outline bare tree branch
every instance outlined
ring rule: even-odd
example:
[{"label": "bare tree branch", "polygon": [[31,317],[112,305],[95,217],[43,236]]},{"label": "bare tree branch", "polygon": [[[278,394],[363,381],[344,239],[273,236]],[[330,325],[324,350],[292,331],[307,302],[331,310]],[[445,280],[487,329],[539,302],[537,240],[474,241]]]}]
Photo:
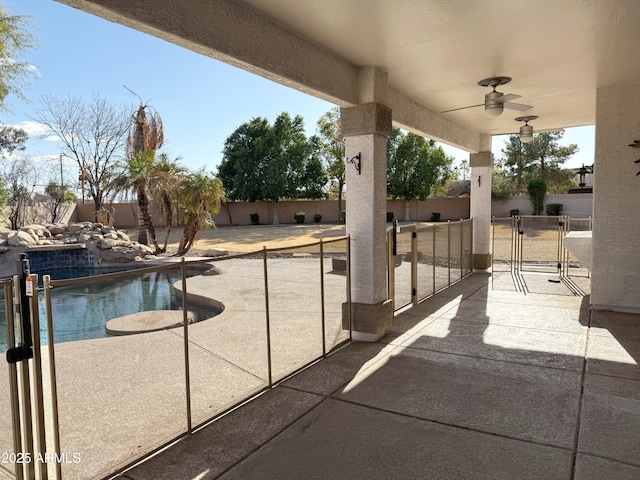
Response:
[{"label": "bare tree branch", "polygon": [[130,112],[134,109],[127,105],[115,106],[95,94],[89,102],[80,97],[71,97],[61,98],[46,94],[41,101],[41,108],[37,110],[34,120],[47,126],[65,146],[66,155],[76,160],[82,176],[87,183],[89,194],[94,201],[96,212],[100,209],[107,196],[113,189],[112,181],[115,177],[117,162],[124,153],[127,135],[130,127]]}]

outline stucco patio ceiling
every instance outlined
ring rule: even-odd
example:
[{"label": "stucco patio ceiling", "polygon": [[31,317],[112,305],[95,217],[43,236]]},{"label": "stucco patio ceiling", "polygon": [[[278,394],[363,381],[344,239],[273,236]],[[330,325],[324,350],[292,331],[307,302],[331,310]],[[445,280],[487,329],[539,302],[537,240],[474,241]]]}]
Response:
[{"label": "stucco patio ceiling", "polygon": [[[356,67],[374,66],[388,72],[389,85],[406,99],[411,99],[437,113],[466,106],[481,104],[490,89],[478,86],[477,82],[487,77],[506,76],[514,79],[498,91],[522,95],[516,102],[533,106],[527,113],[505,109],[500,117],[491,117],[480,107],[445,113],[443,132],[454,122],[462,127],[459,139],[469,132],[495,134],[515,132],[523,124],[513,120],[523,114],[539,116],[532,124],[536,130],[595,124],[596,88],[640,80],[640,0],[237,0],[128,1],[122,0],[59,0],[65,3],[148,32],[208,55],[227,61],[298,88],[306,81],[311,91],[344,106],[355,102],[347,95],[333,94],[332,78],[320,80],[322,69],[312,67],[323,59],[332,61],[327,69],[336,85],[346,84],[349,70],[356,71]],[[287,82],[288,61],[308,69],[308,80],[301,74]],[[251,64],[251,55],[242,52],[265,48],[264,61]],[[459,142],[453,134],[449,141],[471,151],[478,144]],[[298,37],[301,42],[292,52],[285,49]],[[171,11],[174,17],[168,19],[162,10]],[[197,35],[190,30],[190,23],[194,30],[205,29]]]},{"label": "stucco patio ceiling", "polygon": [[[358,66],[375,65],[389,72],[389,83],[438,112],[481,103],[490,89],[477,86],[478,80],[499,75],[513,77],[512,82],[498,89],[506,93],[517,93],[523,97],[515,101],[535,107],[526,113],[538,115],[539,119],[532,123],[539,128],[569,127],[595,123],[595,88],[640,80],[640,0],[465,0],[405,0],[383,1],[361,0],[245,0],[246,4],[272,18],[291,30]],[[481,132],[494,134],[512,132],[521,126],[513,119],[523,114],[506,109],[498,119],[490,117],[479,107],[446,114],[451,118]]]}]

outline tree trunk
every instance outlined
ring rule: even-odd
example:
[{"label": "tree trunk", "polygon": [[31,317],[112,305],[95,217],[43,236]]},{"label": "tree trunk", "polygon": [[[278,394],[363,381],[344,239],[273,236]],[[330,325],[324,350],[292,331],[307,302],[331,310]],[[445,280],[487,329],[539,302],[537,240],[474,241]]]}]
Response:
[{"label": "tree trunk", "polygon": [[145,225],[144,216],[142,209],[140,205],[138,205],[137,212],[137,219],[138,229],[137,242],[144,245],[148,245],[148,239],[147,230]]},{"label": "tree trunk", "polygon": [[224,207],[227,212],[230,227],[233,224],[230,209],[228,203],[228,201],[223,201],[225,200],[221,201],[222,206]]},{"label": "tree trunk", "polygon": [[195,237],[199,231],[197,223],[192,217],[185,225],[181,239],[179,245],[177,254],[180,256],[185,255],[189,251],[192,246],[194,242]]},{"label": "tree trunk", "polygon": [[173,221],[173,207],[172,203],[171,198],[167,192],[162,192],[162,201],[164,206],[166,227],[165,232],[165,238],[163,247],[159,253],[166,253],[168,241],[172,227]]},{"label": "tree trunk", "polygon": [[144,243],[140,241],[140,236],[144,230],[144,238],[146,241],[146,234],[148,231],[156,253],[160,253],[160,248],[157,242],[155,231],[149,209],[149,203],[144,186],[138,186],[138,204],[143,222],[142,227],[139,223],[139,243]]}]

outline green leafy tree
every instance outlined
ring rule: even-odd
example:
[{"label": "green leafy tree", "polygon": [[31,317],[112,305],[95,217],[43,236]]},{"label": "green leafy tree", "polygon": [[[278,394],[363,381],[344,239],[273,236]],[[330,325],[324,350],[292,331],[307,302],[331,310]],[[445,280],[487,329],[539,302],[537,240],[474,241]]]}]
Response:
[{"label": "green leafy tree", "polygon": [[223,153],[223,158],[218,167],[218,176],[224,185],[226,196],[230,201],[244,200],[252,202],[263,198],[264,167],[270,156],[270,126],[267,120],[263,118],[255,118],[250,121],[241,125],[229,136],[225,142]]},{"label": "green leafy tree", "polygon": [[24,99],[23,89],[28,86],[27,80],[33,73],[33,67],[27,62],[20,60],[21,56],[27,51],[35,46],[35,40],[29,32],[29,26],[27,20],[24,16],[9,15],[0,4],[0,63],[2,67],[0,71],[0,110],[7,110],[5,102],[8,95],[12,94]]},{"label": "green leafy tree", "polygon": [[305,136],[303,118],[298,115],[292,119],[288,113],[282,112],[274,122],[270,137],[271,156],[265,167],[266,178],[264,180],[264,198],[274,202],[274,224],[278,224],[277,203],[281,198],[301,198],[304,187],[303,182],[306,164],[311,152],[311,148]]},{"label": "green leafy tree", "polygon": [[301,116],[292,117],[284,111],[276,119],[272,126],[264,118],[255,118],[237,128],[226,140],[222,160],[218,169],[218,176],[224,184],[227,198],[233,201],[238,200],[254,201],[259,200],[269,200],[274,202],[274,224],[278,224],[277,203],[282,198],[315,198],[320,192],[319,184],[327,180],[322,173],[322,166],[318,156],[314,150],[313,142],[307,141],[304,131],[304,124]]},{"label": "green leafy tree", "polygon": [[224,197],[224,191],[222,183],[219,178],[214,178],[201,171],[190,174],[180,181],[177,191],[179,208],[184,222],[184,229],[179,245],[177,255],[184,255],[191,249],[200,231],[208,226],[213,225],[211,214],[216,213],[219,209],[221,201]]},{"label": "green leafy tree", "polygon": [[505,147],[502,151],[503,157],[502,162],[507,170],[511,173],[511,176],[515,185],[515,189],[516,193],[522,193],[525,191],[526,179],[533,171],[533,165],[537,158],[527,155],[525,148],[526,144],[521,142],[519,135],[510,135],[507,141],[505,141]]},{"label": "green leafy tree", "polygon": [[[114,181],[116,190],[123,192],[127,195],[134,192],[137,200],[138,209],[143,225],[139,227],[139,232],[138,241],[143,244],[146,239],[146,232],[149,232],[156,253],[162,253],[157,241],[155,230],[151,218],[150,209],[150,199],[148,195],[148,185],[150,181],[152,173],[154,161],[154,151],[149,151],[136,154],[132,157],[127,159],[123,162],[123,167],[122,172]],[[143,230],[144,234],[140,235]]]},{"label": "green leafy tree", "polygon": [[405,220],[409,219],[409,201],[414,199],[425,200],[438,188],[444,188],[447,179],[452,176],[452,165],[453,159],[445,154],[441,147],[437,147],[433,141],[412,133],[404,134],[395,128],[388,144],[387,173],[387,194],[392,198],[406,199]]},{"label": "green leafy tree", "polygon": [[314,136],[309,139],[311,152],[305,164],[301,180],[301,186],[298,194],[299,198],[314,199],[326,198],[325,188],[329,180],[328,175],[323,163],[319,149],[318,136]]},{"label": "green leafy tree", "polygon": [[504,201],[508,200],[515,192],[514,184],[509,178],[506,171],[499,165],[495,165],[492,170],[491,196],[493,200]]},{"label": "green leafy tree", "polygon": [[340,121],[340,112],[337,106],[323,115],[317,122],[315,139],[315,150],[322,160],[325,166],[328,179],[338,199],[338,213],[343,209],[342,200],[345,182],[345,143],[342,135]]},{"label": "green leafy tree", "polygon": [[35,119],[48,127],[47,137],[54,133],[65,147],[65,155],[75,160],[78,164],[83,191],[86,187],[94,203],[96,213],[100,210],[105,200],[114,190],[117,185],[114,181],[119,169],[118,161],[123,155],[130,126],[131,106],[114,106],[98,96],[94,96],[90,102],[80,97],[59,98],[49,95],[42,97],[41,108],[35,113]]},{"label": "green leafy tree", "polygon": [[0,177],[0,207],[6,206],[9,195],[9,194],[4,184],[4,178]]},{"label": "green leafy tree", "polygon": [[187,169],[181,166],[179,157],[171,161],[166,153],[160,153],[152,167],[150,178],[149,187],[151,197],[159,200],[161,211],[165,217],[165,240],[160,252],[166,252],[169,237],[174,221],[174,217],[176,213],[176,205],[174,199],[176,196],[180,182],[188,172]]},{"label": "green leafy tree", "polygon": [[519,135],[511,135],[505,143],[505,147],[502,151],[504,156],[503,161],[506,168],[510,171],[515,184],[515,190],[519,193],[524,192],[524,187],[531,180],[537,177],[545,178],[550,193],[565,193],[574,186],[573,172],[562,169],[562,165],[578,151],[577,144],[563,145],[558,144],[565,133],[561,132],[546,132],[533,135],[534,139],[528,143],[521,143]]},{"label": "green leafy tree", "polygon": [[532,207],[533,215],[540,215],[543,210],[544,206],[544,200],[547,190],[547,186],[546,181],[542,178],[535,178],[528,182],[527,189]]},{"label": "green leafy tree", "polygon": [[7,125],[0,126],[0,154],[4,159],[15,151],[24,151],[26,147],[25,146],[28,136],[25,130]]}]

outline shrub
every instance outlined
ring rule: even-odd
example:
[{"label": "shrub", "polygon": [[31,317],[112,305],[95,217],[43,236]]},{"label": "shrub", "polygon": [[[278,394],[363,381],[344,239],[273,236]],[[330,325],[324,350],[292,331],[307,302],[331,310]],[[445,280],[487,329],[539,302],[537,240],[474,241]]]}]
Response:
[{"label": "shrub", "polygon": [[432,212],[431,217],[431,222],[439,222],[441,217],[441,213],[437,212]]},{"label": "shrub", "polygon": [[301,211],[294,213],[294,219],[295,219],[297,223],[304,223],[305,217],[305,212]]},{"label": "shrub", "polygon": [[252,226],[253,225],[258,225],[259,223],[259,214],[257,213],[252,213],[254,214],[250,214],[250,218]]},{"label": "shrub", "polygon": [[394,216],[394,212],[386,212],[386,222],[388,223],[393,222]]},{"label": "shrub", "polygon": [[509,215],[510,217],[519,216],[520,214],[520,213],[519,209],[511,209]]},{"label": "shrub", "polygon": [[321,214],[315,214],[314,217],[314,222],[320,222],[321,220],[321,216],[322,218]]},{"label": "shrub", "polygon": [[547,215],[552,216],[559,216],[561,215],[563,204],[553,203],[551,204],[547,204],[546,207],[546,211]]},{"label": "shrub", "polygon": [[544,199],[546,194],[547,188],[546,181],[542,178],[537,178],[530,181],[527,186],[527,190],[529,194],[530,200],[532,205],[533,215],[539,215],[542,213],[544,205]]}]

